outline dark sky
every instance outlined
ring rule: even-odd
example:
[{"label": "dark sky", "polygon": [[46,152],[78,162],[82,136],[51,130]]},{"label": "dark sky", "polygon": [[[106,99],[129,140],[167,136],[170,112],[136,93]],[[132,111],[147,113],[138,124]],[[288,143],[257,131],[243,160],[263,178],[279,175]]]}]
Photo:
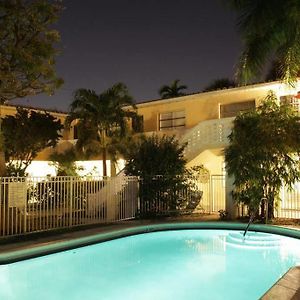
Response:
[{"label": "dark sky", "polygon": [[80,0],[63,0],[65,8],[56,27],[61,32],[61,42],[60,47],[62,52],[57,59],[56,69],[58,74],[66,81],[63,87],[52,96],[41,95],[22,100],[23,104],[32,106],[67,110],[72,98],[72,92],[78,88],[85,88],[94,89],[99,93],[117,82],[124,82],[137,102],[158,98],[158,88],[165,84],[169,84],[175,79],[180,79],[182,83],[187,85],[189,93],[200,91],[213,80],[224,77],[232,78],[241,47],[236,27],[236,21],[234,13],[220,0]]}]

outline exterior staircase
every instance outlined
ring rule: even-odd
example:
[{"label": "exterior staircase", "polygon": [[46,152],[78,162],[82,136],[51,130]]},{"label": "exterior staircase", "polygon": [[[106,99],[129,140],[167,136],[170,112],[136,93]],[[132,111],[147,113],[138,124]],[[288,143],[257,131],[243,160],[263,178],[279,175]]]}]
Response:
[{"label": "exterior staircase", "polygon": [[180,143],[187,145],[184,152],[185,157],[188,162],[192,160],[202,152],[208,149],[215,149],[222,148],[226,147],[229,143],[228,137],[231,132],[232,127],[234,118],[221,118],[223,119],[218,119],[203,121],[199,123],[191,129],[187,130],[185,134],[180,138]]}]

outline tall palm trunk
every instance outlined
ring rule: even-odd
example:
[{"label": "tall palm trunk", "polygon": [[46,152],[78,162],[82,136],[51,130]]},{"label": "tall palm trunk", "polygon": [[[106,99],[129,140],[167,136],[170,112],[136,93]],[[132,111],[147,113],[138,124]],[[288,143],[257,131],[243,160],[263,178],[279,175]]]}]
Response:
[{"label": "tall palm trunk", "polygon": [[5,161],[4,144],[4,139],[2,129],[2,124],[1,111],[1,107],[0,109],[0,177],[4,177],[6,174],[6,165]]},{"label": "tall palm trunk", "polygon": [[107,166],[106,162],[107,154],[106,148],[103,148],[102,151],[103,167],[103,176],[106,177],[107,175]]},{"label": "tall palm trunk", "polygon": [[106,177],[107,175],[107,166],[106,162],[107,154],[106,141],[107,143],[107,137],[105,129],[98,129],[98,136],[102,145],[102,151],[103,169],[103,176]]}]

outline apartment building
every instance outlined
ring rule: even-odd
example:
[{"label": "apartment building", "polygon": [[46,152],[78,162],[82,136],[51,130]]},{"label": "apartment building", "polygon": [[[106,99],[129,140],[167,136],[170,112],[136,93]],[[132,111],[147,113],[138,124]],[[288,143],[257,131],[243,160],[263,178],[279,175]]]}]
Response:
[{"label": "apartment building", "polygon": [[[142,117],[144,130],[145,134],[160,134],[175,135],[181,143],[186,143],[185,155],[187,160],[187,166],[202,164],[214,175],[221,175],[225,173],[223,149],[228,145],[228,138],[234,118],[239,112],[253,108],[258,105],[263,98],[267,95],[269,91],[273,91],[280,102],[289,103],[299,110],[299,106],[300,80],[292,87],[279,82],[262,83],[240,87],[207,92],[197,93],[176,98],[145,101],[137,104],[137,112]],[[28,170],[29,175],[38,176],[55,175],[55,168],[49,165],[49,155],[54,151],[62,152],[71,147],[76,143],[76,131],[73,125],[70,129],[65,129],[61,132],[62,137],[55,149],[44,149],[36,158]],[[93,171],[95,175],[101,175],[102,171],[102,162],[101,157],[97,157],[91,161],[79,162],[79,165],[84,166],[87,172]],[[0,113],[2,117],[6,115],[14,115],[16,112],[16,107],[11,105],[2,105]],[[47,111],[64,123],[67,114],[63,112],[51,111]],[[108,174],[114,175],[116,170],[111,169],[111,164],[108,162]],[[120,168],[124,163],[120,162]]]},{"label": "apartment building", "polygon": [[[228,136],[231,131],[233,120],[239,112],[254,108],[272,91],[276,95],[278,102],[291,105],[300,113],[300,79],[294,87],[278,82],[263,83],[234,88],[192,94],[176,98],[147,101],[137,104],[137,112],[142,117],[145,135],[157,134],[175,135],[181,143],[186,144],[185,153],[188,167],[202,164],[211,172],[210,183],[203,186],[203,196],[202,205],[207,211],[216,212],[220,209],[235,210],[231,197],[232,181],[225,176],[225,166],[223,150],[228,144]],[[65,128],[61,133],[62,137],[55,149],[45,149],[41,152],[27,169],[28,174],[32,176],[38,176],[55,175],[56,171],[54,166],[49,161],[50,154],[54,151],[63,152],[74,145],[77,139],[75,127],[71,125],[69,129]],[[282,198],[281,207],[289,212],[289,217],[299,217],[300,203],[297,199],[300,193],[297,189],[293,195],[286,193]],[[76,162],[83,168],[80,175],[90,174],[102,176],[102,157],[96,157],[92,160]],[[118,168],[114,170],[114,165],[107,161],[108,175],[113,176],[124,167],[124,161],[120,160]],[[16,114],[16,106],[6,106],[1,106],[0,116]],[[67,114],[63,112],[47,111],[64,123]],[[281,213],[281,217],[288,216]],[[295,216],[291,214],[291,210]]]},{"label": "apartment building", "polygon": [[138,114],[142,116],[145,134],[150,134],[154,133],[161,134],[174,135],[183,143],[187,144],[185,154],[189,166],[202,164],[209,169],[211,174],[224,174],[224,159],[223,150],[228,144],[228,136],[231,132],[232,122],[238,113],[255,107],[266,97],[269,91],[273,91],[280,103],[291,103],[299,112],[300,79],[294,87],[278,82],[263,83],[234,88],[198,93],[176,98],[148,101],[137,104]]},{"label": "apartment building", "polygon": [[[270,91],[276,95],[278,102],[291,105],[300,113],[300,80],[298,80],[293,87],[280,82],[263,83],[234,88],[192,94],[177,98],[148,101],[137,104],[138,113],[143,119],[144,130],[146,134],[160,134],[175,135],[182,144],[186,144],[185,155],[188,167],[203,164],[209,171],[211,175],[210,184],[204,191],[202,203],[208,211],[215,212],[224,208],[233,216],[237,216],[237,208],[232,198],[233,180],[227,177],[225,171],[224,148],[229,144],[228,135],[230,134],[234,119],[238,113],[257,107]],[[300,193],[296,188],[293,193],[283,189],[277,215],[280,217],[299,218],[300,204],[298,200]]]}]

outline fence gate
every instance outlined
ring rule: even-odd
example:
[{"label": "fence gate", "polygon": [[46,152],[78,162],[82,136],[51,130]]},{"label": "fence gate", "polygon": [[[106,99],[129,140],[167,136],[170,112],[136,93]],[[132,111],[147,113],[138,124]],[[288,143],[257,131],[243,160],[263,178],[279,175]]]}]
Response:
[{"label": "fence gate", "polygon": [[223,175],[211,175],[207,181],[201,182],[201,180],[198,184],[199,188],[203,193],[203,196],[200,204],[203,211],[203,212],[208,213],[216,213],[220,210],[225,210],[226,205],[225,200],[225,176]]},{"label": "fence gate", "polygon": [[220,210],[225,210],[226,205],[225,200],[225,176],[223,175],[211,175],[210,182],[210,194],[211,208],[211,212],[217,212]]}]

